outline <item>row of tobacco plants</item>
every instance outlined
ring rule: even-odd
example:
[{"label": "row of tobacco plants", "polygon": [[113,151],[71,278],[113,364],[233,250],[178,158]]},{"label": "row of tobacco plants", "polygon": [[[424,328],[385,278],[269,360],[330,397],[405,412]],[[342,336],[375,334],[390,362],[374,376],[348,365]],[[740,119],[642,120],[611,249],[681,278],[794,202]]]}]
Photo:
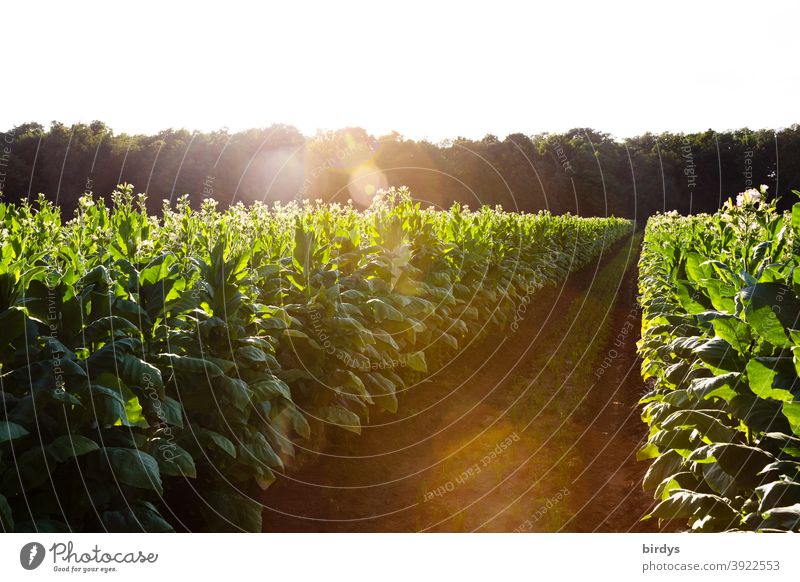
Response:
[{"label": "row of tobacco plants", "polygon": [[143,199],[126,186],[114,193],[112,209],[92,197],[83,198],[74,218],[63,223],[56,208],[42,200],[32,205],[0,205],[0,523],[5,531],[260,531],[261,491],[323,437],[342,430],[358,433],[372,410],[396,411],[399,395],[445,359],[491,330],[507,326],[525,296],[560,280],[631,229],[630,221],[511,213],[485,208],[475,212],[456,206],[446,212],[420,208],[404,190],[387,192],[363,213],[348,206],[309,204],[236,206],[220,212],[211,200],[195,211],[183,199],[157,217],[147,215]]},{"label": "row of tobacco plants", "polygon": [[643,458],[655,458],[645,477],[645,489],[653,489],[658,502],[650,517],[684,522],[695,531],[800,531],[800,258],[800,204],[787,213],[776,212],[775,204],[763,201],[763,191],[750,190],[727,202],[717,214],[682,217],[674,213],[655,216],[648,222],[640,265],[640,288],[643,317],[640,350],[643,375],[653,389],[643,397],[643,420],[650,426],[649,441],[639,454]]}]

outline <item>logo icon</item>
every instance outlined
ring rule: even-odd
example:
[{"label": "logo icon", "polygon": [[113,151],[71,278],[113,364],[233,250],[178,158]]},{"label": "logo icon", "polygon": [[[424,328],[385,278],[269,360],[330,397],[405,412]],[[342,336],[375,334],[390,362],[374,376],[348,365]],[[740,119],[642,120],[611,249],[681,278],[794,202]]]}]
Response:
[{"label": "logo icon", "polygon": [[27,570],[33,570],[40,566],[44,559],[46,552],[44,546],[37,542],[30,542],[23,546],[20,552],[20,562],[23,568]]}]

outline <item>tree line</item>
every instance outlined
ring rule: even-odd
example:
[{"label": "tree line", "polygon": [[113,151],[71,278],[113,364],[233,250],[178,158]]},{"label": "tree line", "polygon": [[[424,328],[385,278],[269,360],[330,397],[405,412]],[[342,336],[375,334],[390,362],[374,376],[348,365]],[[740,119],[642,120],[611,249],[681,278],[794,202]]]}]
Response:
[{"label": "tree line", "polygon": [[359,127],[303,136],[295,127],[279,125],[233,133],[224,130],[206,133],[169,129],[153,135],[119,134],[100,121],[69,126],[54,121],[48,129],[37,123],[21,124],[0,134],[0,189],[6,202],[33,199],[40,193],[57,202],[68,217],[85,191],[107,197],[117,184],[127,182],[148,195],[148,205],[156,212],[163,202],[187,193],[193,205],[210,196],[222,204],[288,201],[307,198],[367,205],[377,189],[405,184],[421,202],[447,208],[456,201],[474,208],[484,204],[528,212],[548,209],[554,213],[627,217],[642,220],[656,211],[675,210],[684,213],[713,211],[737,192],[764,184],[787,205],[796,197],[790,191],[800,188],[800,125],[777,130],[647,134],[622,140],[592,129],[577,128],[561,134],[487,136],[479,140],[459,138],[436,143],[408,139],[397,133],[375,137]]}]

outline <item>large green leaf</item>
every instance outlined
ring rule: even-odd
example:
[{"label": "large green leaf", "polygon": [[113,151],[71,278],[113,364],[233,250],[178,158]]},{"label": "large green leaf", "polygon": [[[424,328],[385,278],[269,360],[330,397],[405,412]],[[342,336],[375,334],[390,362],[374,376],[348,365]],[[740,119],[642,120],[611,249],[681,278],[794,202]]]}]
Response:
[{"label": "large green leaf", "polygon": [[734,477],[745,486],[756,487],[761,481],[759,474],[764,467],[776,459],[772,455],[756,447],[738,444],[720,444],[710,447],[710,454],[714,457],[725,472]]},{"label": "large green leaf", "polygon": [[5,421],[0,421],[0,443],[6,442],[27,436],[29,433],[25,428],[16,423]]},{"label": "large green leaf", "polygon": [[255,501],[245,496],[230,492],[212,490],[204,496],[206,502],[199,507],[205,519],[207,531],[214,532],[260,532],[262,524],[262,506]]},{"label": "large green leaf", "polygon": [[733,316],[721,316],[712,320],[712,325],[717,336],[729,343],[739,354],[747,354],[752,340],[752,336],[748,324]]},{"label": "large green leaf", "polygon": [[107,532],[114,533],[126,532],[131,533],[158,533],[173,532],[174,528],[163,518],[152,503],[140,500],[128,507],[115,510],[104,511],[101,516],[101,520]]},{"label": "large green leaf", "polygon": [[744,363],[732,346],[723,339],[715,337],[695,348],[694,352],[702,361],[718,369],[731,372],[740,372],[744,370]]},{"label": "large green leaf", "polygon": [[775,529],[785,531],[800,531],[800,503],[784,507],[772,509],[764,513],[764,519],[759,526],[765,529]]},{"label": "large green leaf", "polygon": [[150,452],[157,461],[159,469],[161,474],[177,477],[183,476],[193,478],[197,477],[197,473],[195,463],[193,457],[187,451],[168,439],[162,438],[158,438],[151,441]]},{"label": "large green leaf", "polygon": [[99,445],[95,442],[87,437],[77,434],[72,435],[62,435],[49,444],[47,448],[49,454],[56,462],[63,462],[71,458],[81,456],[95,450],[99,449]]},{"label": "large green leaf", "polygon": [[105,460],[112,471],[114,476],[120,483],[138,488],[152,490],[162,495],[163,490],[158,463],[152,456],[140,450],[117,447],[106,447],[100,451]]},{"label": "large green leaf", "polygon": [[424,352],[420,351],[410,353],[406,359],[407,365],[416,371],[426,373],[428,370]]},{"label": "large green leaf", "polygon": [[777,282],[764,282],[747,287],[741,291],[741,300],[744,307],[745,318],[760,336],[774,345],[782,347],[789,347],[789,341],[786,329],[790,328],[794,329],[800,327],[798,320],[800,316],[800,302],[789,287]]},{"label": "large green leaf", "polygon": [[691,491],[678,489],[672,491],[670,497],[658,504],[649,516],[667,520],[676,519],[696,519],[707,515],[729,521],[732,525],[737,519],[737,512],[722,498],[716,495],[698,493]]},{"label": "large green leaf", "polygon": [[756,491],[760,501],[758,512],[764,512],[779,507],[800,503],[800,483],[794,482],[777,481],[758,487]]},{"label": "large green leaf", "polygon": [[698,430],[703,437],[713,442],[730,442],[735,440],[739,435],[738,431],[734,428],[723,424],[719,419],[714,417],[711,413],[697,410],[682,410],[673,413],[663,421],[661,425],[663,429],[686,428],[690,428]]},{"label": "large green leaf", "polygon": [[[769,398],[783,402],[791,402],[794,397],[793,393],[800,388],[800,381],[794,372],[793,364],[790,358],[753,358],[747,364],[746,370],[751,390],[761,398]],[[786,361],[786,365],[782,366],[781,361]],[[787,366],[791,372],[784,370]]]},{"label": "large green leaf", "polygon": [[344,429],[357,434],[361,434],[361,424],[358,415],[343,407],[339,406],[328,406],[320,408],[319,412],[320,418],[331,424],[338,426]]},{"label": "large green leaf", "polygon": [[655,489],[659,484],[669,477],[683,470],[684,458],[674,451],[670,450],[661,455],[651,464],[646,473],[643,482],[643,489],[648,490]]},{"label": "large green leaf", "polygon": [[39,446],[25,451],[16,457],[16,462],[2,474],[2,490],[8,494],[14,494],[32,489],[46,483],[55,469],[57,464],[55,460],[47,458],[46,450]]}]

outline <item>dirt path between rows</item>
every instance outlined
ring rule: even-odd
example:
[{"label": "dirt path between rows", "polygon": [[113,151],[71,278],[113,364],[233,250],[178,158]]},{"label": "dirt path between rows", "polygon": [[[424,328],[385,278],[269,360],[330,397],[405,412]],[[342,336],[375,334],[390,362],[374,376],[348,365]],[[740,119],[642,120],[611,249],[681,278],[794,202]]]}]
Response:
[{"label": "dirt path between rows", "polygon": [[646,432],[635,405],[644,390],[635,353],[640,324],[635,295],[638,236],[613,246],[597,261],[570,276],[561,288],[538,292],[513,337],[495,335],[463,351],[428,380],[403,394],[397,415],[376,414],[360,435],[339,435],[314,461],[280,478],[264,495],[264,531],[292,532],[465,531],[653,531],[657,524],[638,520],[653,504],[639,484],[647,466],[634,460]]}]

